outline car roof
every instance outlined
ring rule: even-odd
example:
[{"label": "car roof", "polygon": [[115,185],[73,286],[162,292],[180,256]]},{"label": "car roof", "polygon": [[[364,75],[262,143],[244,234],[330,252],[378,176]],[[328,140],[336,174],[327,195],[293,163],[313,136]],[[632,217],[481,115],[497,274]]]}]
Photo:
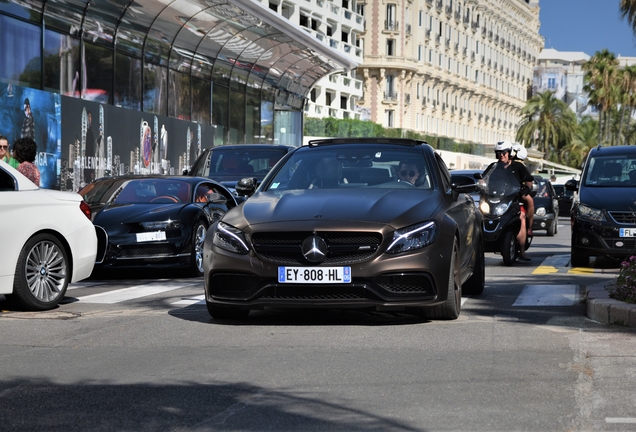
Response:
[{"label": "car roof", "polygon": [[595,156],[599,154],[606,155],[611,155],[632,154],[636,154],[636,146],[634,145],[613,146],[609,146],[605,147],[599,145],[599,146],[592,148],[590,154],[594,154]]},{"label": "car roof", "polygon": [[407,146],[413,147],[423,145],[423,144],[428,145],[427,141],[401,138],[382,138],[360,137],[358,138],[352,137],[350,138],[331,138],[311,140],[307,143],[309,147],[313,147],[329,145],[346,144],[383,144]]},{"label": "car roof", "polygon": [[242,144],[222,145],[210,147],[204,150],[208,151],[213,150],[238,150],[255,149],[262,150],[273,149],[284,150],[288,151],[296,148],[296,146],[280,144],[267,144],[261,143],[259,144]]}]

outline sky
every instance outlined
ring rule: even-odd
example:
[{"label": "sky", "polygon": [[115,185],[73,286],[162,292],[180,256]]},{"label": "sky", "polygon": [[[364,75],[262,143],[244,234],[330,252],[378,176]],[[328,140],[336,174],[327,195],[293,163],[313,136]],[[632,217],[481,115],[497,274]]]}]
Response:
[{"label": "sky", "polygon": [[636,57],[636,39],[633,32],[626,19],[621,18],[619,10],[620,0],[539,0],[539,6],[540,34],[545,38],[545,48],[553,48],[559,51],[582,51],[591,56],[605,48],[617,55]]}]

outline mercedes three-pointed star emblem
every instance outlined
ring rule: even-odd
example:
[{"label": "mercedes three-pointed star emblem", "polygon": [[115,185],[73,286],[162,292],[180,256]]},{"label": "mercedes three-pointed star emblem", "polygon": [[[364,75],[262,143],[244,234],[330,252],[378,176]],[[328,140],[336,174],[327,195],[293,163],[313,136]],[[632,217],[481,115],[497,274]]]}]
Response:
[{"label": "mercedes three-pointed star emblem", "polygon": [[327,246],[325,242],[321,237],[315,236],[311,236],[304,240],[301,247],[303,255],[307,261],[314,263],[318,263],[322,262],[326,259],[327,251]]}]

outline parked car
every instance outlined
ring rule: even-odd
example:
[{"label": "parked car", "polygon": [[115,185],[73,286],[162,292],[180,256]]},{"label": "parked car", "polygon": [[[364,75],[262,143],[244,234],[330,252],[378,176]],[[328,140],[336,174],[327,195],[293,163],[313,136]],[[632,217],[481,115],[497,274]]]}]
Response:
[{"label": "parked car", "polygon": [[410,310],[428,318],[455,319],[460,315],[462,293],[480,294],[484,288],[484,255],[482,239],[482,217],[468,194],[475,190],[475,181],[465,176],[452,177],[441,158],[426,142],[404,139],[349,138],[316,140],[287,154],[265,178],[254,194],[239,206],[231,210],[209,230],[204,246],[205,296],[209,313],[215,318],[236,318],[248,316],[250,310],[268,307],[289,307],[369,308],[383,310]]},{"label": "parked car", "polygon": [[548,236],[554,236],[558,231],[558,224],[559,204],[556,193],[550,181],[542,176],[534,175],[534,181],[537,185],[532,188],[537,191],[533,198],[534,200],[535,211],[532,231],[538,231],[545,230]]},{"label": "parked car", "polygon": [[0,161],[0,219],[5,223],[0,250],[0,295],[4,294],[7,300],[16,307],[27,310],[45,310],[53,308],[62,300],[69,284],[87,278],[92,272],[97,251],[97,239],[94,227],[90,219],[90,210],[77,193],[41,189],[5,162]]},{"label": "parked car", "polygon": [[173,267],[189,268],[193,276],[201,276],[203,272],[203,243],[207,228],[237,204],[231,192],[219,183],[201,177],[179,176],[138,176],[128,175],[101,179],[91,182],[79,192],[89,205],[99,240],[99,245],[95,269],[100,270],[106,268],[150,268]]},{"label": "parked car", "polygon": [[630,256],[636,254],[636,197],[633,192],[636,185],[636,145],[604,147],[599,146],[590,150],[580,180],[569,180],[564,184],[569,191],[578,191],[573,200],[571,215],[571,265],[577,267],[587,267],[591,256],[604,256],[621,260]]},{"label": "parked car", "polygon": [[217,146],[204,150],[194,163],[188,174],[194,176],[206,177],[218,181],[234,192],[237,183],[240,179],[248,177],[255,178],[259,184],[273,166],[287,153],[297,147],[285,145],[261,144],[240,144]]},{"label": "parked car", "polygon": [[556,194],[559,205],[559,216],[570,216],[570,214],[574,192],[570,190],[566,189],[565,184],[553,184]]}]

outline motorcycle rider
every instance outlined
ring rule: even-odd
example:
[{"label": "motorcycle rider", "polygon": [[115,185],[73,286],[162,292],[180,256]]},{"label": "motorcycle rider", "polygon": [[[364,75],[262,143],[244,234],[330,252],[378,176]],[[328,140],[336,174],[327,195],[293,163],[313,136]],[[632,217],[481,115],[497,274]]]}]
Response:
[{"label": "motorcycle rider", "polygon": [[521,227],[517,235],[517,240],[520,247],[519,259],[523,261],[529,261],[532,259],[525,254],[525,246],[529,228],[530,226],[530,236],[532,233],[531,228],[533,219],[534,209],[534,204],[530,192],[532,189],[533,178],[527,169],[524,164],[514,159],[521,150],[521,155],[525,160],[524,151],[527,156],[527,151],[520,145],[517,151],[514,150],[513,145],[510,141],[505,140],[498,142],[495,146],[495,155],[498,161],[489,165],[484,172],[484,175],[496,166],[497,163],[503,163],[505,169],[510,169],[512,173],[521,185],[521,198],[524,205],[521,208],[520,221],[521,219]]}]

